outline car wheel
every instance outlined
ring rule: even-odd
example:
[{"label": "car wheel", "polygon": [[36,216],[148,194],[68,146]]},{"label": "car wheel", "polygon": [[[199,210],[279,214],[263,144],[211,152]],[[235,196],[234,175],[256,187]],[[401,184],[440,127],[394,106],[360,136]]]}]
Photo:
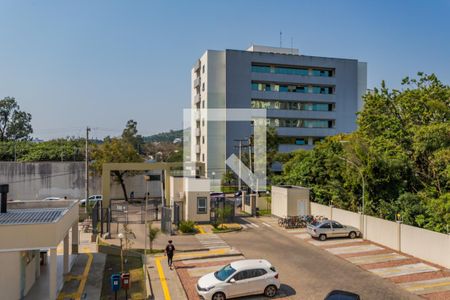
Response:
[{"label": "car wheel", "polygon": [[349,235],[350,239],[354,239],[356,237],[356,233],[352,231],[352,232],[349,233]]},{"label": "car wheel", "polygon": [[270,285],[266,287],[264,291],[264,295],[267,297],[274,297],[276,295],[277,291],[277,287],[273,285]]},{"label": "car wheel", "polygon": [[221,292],[219,292],[215,293],[212,297],[212,300],[226,300],[226,298],[225,294]]},{"label": "car wheel", "polygon": [[319,236],[319,240],[321,241],[325,241],[327,238],[328,237],[324,234],[322,234]]}]

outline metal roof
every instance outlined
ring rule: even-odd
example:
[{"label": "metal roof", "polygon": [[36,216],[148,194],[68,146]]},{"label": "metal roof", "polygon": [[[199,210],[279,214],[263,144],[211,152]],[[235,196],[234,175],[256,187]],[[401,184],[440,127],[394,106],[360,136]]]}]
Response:
[{"label": "metal roof", "polygon": [[55,223],[65,214],[68,209],[66,208],[37,208],[33,209],[10,209],[5,213],[0,213],[0,225],[10,225],[33,224],[38,224]]}]

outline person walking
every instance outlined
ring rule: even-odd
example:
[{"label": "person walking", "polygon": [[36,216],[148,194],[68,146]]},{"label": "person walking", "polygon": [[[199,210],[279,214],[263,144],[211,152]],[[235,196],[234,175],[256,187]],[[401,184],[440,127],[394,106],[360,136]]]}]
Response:
[{"label": "person walking", "polygon": [[167,245],[165,249],[165,255],[167,255],[168,260],[168,264],[171,270],[173,269],[173,258],[175,250],[175,246],[173,245],[172,240],[169,240]]}]

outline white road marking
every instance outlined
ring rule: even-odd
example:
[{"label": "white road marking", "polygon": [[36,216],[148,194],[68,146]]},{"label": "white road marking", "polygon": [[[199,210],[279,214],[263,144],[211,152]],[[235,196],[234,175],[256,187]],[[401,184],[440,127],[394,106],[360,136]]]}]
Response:
[{"label": "white road marking", "polygon": [[403,288],[410,292],[420,295],[425,294],[448,291],[450,290],[450,277],[443,277],[445,278],[440,278],[427,280],[410,282],[398,284]]},{"label": "white road marking", "polygon": [[303,234],[298,234],[294,235],[295,237],[306,240],[307,239],[311,239],[311,236],[307,233],[301,233]]},{"label": "white road marking", "polygon": [[263,225],[267,227],[272,227],[272,226],[264,222],[262,222]]},{"label": "white road marking", "polygon": [[401,260],[409,258],[408,257],[394,253],[389,253],[387,254],[379,254],[373,255],[361,256],[346,258],[349,261],[353,263],[358,265],[376,263]]},{"label": "white road marking", "polygon": [[256,224],[251,222],[247,221],[249,224],[247,225],[251,226],[255,228],[259,228],[259,225]]},{"label": "white road marking", "polygon": [[368,245],[351,246],[345,247],[330,248],[326,249],[326,250],[334,254],[350,254],[354,253],[372,251],[378,250],[382,250],[385,249],[375,245],[370,244]]},{"label": "white road marking", "polygon": [[370,269],[369,271],[378,275],[385,278],[393,277],[412,274],[429,272],[438,271],[439,269],[428,265],[423,263],[416,263],[418,264],[414,264],[402,265],[393,267],[374,269]]},{"label": "white road marking", "polygon": [[343,244],[350,243],[356,243],[363,242],[363,240],[361,239],[330,239],[332,240],[327,240],[323,241],[315,240],[310,241],[310,243],[316,245],[316,246],[333,245]]}]

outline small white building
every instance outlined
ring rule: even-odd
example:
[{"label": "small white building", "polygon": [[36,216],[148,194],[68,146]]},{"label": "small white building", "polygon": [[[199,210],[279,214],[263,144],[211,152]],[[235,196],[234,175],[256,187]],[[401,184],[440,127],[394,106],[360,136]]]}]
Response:
[{"label": "small white building", "polygon": [[[63,274],[68,273],[70,268],[69,263],[69,232],[72,228],[72,254],[78,253],[78,228],[79,208],[78,201],[72,200],[57,200],[55,201],[16,201],[8,203],[6,212],[0,214],[0,264],[1,268],[0,277],[0,298],[13,300],[25,298],[37,280],[48,280],[48,295],[45,299],[53,300],[57,298],[58,282],[63,282]],[[58,275],[57,263],[57,246],[64,240],[63,261],[62,271]],[[40,277],[42,268],[48,268],[44,271],[48,274],[48,279]],[[45,298],[32,297],[34,299],[43,299]]]},{"label": "small white building", "polygon": [[176,202],[181,207],[181,211],[180,215],[181,219],[185,221],[189,220],[202,223],[210,221],[210,180],[205,178],[183,177],[178,177],[170,176],[170,204],[173,208]]},{"label": "small white building", "polygon": [[310,190],[307,188],[296,186],[273,186],[272,189],[271,212],[272,215],[282,218],[283,217],[293,216],[310,215]]}]

